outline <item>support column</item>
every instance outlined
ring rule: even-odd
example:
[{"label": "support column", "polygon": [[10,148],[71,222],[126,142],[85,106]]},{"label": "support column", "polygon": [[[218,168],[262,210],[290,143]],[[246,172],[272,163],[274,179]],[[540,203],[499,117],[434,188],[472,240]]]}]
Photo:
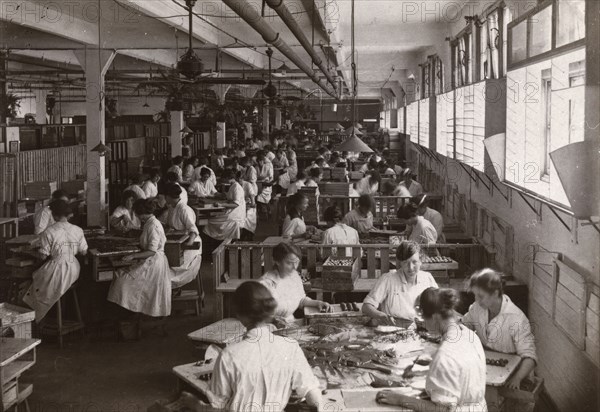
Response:
[{"label": "support column", "polygon": [[224,122],[217,122],[216,125],[216,147],[217,149],[221,149],[226,147],[226,123]]},{"label": "support column", "polygon": [[171,154],[173,157],[182,155],[182,135],[181,130],[185,127],[183,115],[183,111],[170,111],[170,121],[171,131],[170,136]]},{"label": "support column", "polygon": [[[6,59],[7,53],[0,50],[0,113],[0,124],[5,124],[7,119],[5,111],[7,104],[7,78],[6,73],[8,61]],[[7,149],[8,152],[8,146]]]},{"label": "support column", "polygon": [[105,157],[91,150],[101,143],[105,144],[105,104],[104,77],[108,68],[116,55],[115,51],[91,49],[76,50],[75,54],[85,72],[86,82],[86,108],[87,186],[86,202],[87,206],[87,225],[92,226],[106,226],[107,212]]},{"label": "support column", "polygon": [[263,133],[265,136],[269,136],[270,128],[270,112],[268,104],[267,106],[263,106],[262,113],[263,121],[263,125],[262,129]]},{"label": "support column", "polygon": [[586,75],[585,104],[585,140],[595,142],[596,146],[599,144],[598,131],[598,127],[600,123],[600,114],[597,107],[600,103],[600,73],[598,73],[598,67],[600,63],[600,47],[598,43],[598,38],[600,35],[600,26],[598,23],[598,14],[600,11],[600,3],[596,0],[586,0],[585,10],[586,26]]},{"label": "support column", "polygon": [[250,139],[253,137],[252,134],[252,123],[244,123],[244,138],[246,139]]},{"label": "support column", "polygon": [[277,129],[281,129],[282,127],[282,113],[280,108],[276,108],[275,111],[275,128]]},{"label": "support column", "polygon": [[48,94],[48,90],[36,90],[35,96],[36,102],[36,114],[35,118],[37,124],[47,124],[46,101]]}]

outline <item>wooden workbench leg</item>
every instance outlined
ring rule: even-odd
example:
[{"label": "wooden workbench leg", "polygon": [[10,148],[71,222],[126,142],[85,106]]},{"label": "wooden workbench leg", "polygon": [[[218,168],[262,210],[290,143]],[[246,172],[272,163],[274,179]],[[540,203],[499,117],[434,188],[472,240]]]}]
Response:
[{"label": "wooden workbench leg", "polygon": [[485,395],[488,411],[489,412],[503,412],[504,398],[500,395],[497,387],[490,386],[486,386],[486,391]]}]

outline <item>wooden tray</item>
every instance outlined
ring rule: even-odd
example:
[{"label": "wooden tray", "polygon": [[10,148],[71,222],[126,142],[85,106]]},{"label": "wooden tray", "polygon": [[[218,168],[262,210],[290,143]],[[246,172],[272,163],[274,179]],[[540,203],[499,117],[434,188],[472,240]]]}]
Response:
[{"label": "wooden tray", "polygon": [[212,343],[219,345],[225,345],[240,341],[246,332],[246,329],[239,320],[231,318],[227,318],[211,324],[205,327],[195,331],[187,335],[190,340],[199,342]]},{"label": "wooden tray", "polygon": [[0,327],[5,327],[11,325],[19,324],[33,321],[35,317],[35,311],[30,309],[24,308],[8,303],[0,303]]}]

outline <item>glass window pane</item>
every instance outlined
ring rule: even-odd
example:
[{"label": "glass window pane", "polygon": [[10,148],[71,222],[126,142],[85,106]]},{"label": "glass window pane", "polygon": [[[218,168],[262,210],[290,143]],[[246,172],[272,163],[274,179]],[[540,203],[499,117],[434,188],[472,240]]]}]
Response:
[{"label": "glass window pane", "polygon": [[559,47],[576,41],[585,38],[585,0],[560,0],[558,4],[558,17],[557,40],[557,47]]},{"label": "glass window pane", "polygon": [[523,60],[527,58],[527,19],[512,28],[511,31],[511,58],[512,64]]},{"label": "glass window pane", "polygon": [[537,13],[529,19],[530,24],[529,53],[529,57],[537,56],[538,55],[551,50],[552,42],[552,7],[549,6]]}]

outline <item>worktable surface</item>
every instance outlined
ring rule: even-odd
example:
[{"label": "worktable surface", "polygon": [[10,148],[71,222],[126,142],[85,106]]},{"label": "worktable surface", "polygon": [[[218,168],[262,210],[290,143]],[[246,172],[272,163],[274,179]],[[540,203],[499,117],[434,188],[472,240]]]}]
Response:
[{"label": "worktable surface", "polygon": [[[309,347],[313,342],[320,341],[338,342],[343,345],[348,343],[348,338],[357,342],[368,341],[378,350],[393,348],[397,356],[397,366],[391,368],[391,375],[372,370],[337,365],[333,367],[310,360],[313,371],[326,391],[323,398],[331,405],[332,410],[363,411],[388,410],[375,402],[376,393],[382,389],[371,388],[370,384],[374,376],[384,379],[401,379],[403,371],[407,366],[412,365],[417,357],[423,354],[434,355],[438,345],[424,340],[416,336],[404,337],[394,344],[377,338],[374,328],[360,325],[352,327],[348,326],[342,332],[320,339],[309,331],[309,327],[305,326],[289,330],[285,335],[289,338],[294,339],[304,348]],[[491,387],[503,386],[519,365],[521,358],[516,355],[504,354],[485,350],[486,358],[509,360],[505,367],[487,365],[486,386]],[[200,376],[211,373],[214,363],[198,366],[194,363],[177,366],[173,370],[178,377],[202,393],[209,387],[207,382],[200,379]],[[410,386],[405,388],[391,388],[411,396],[417,396],[424,388],[428,367],[419,367],[415,372],[415,377],[408,380]],[[237,320],[228,320],[232,327],[229,332],[239,331],[239,337],[227,336],[230,343],[242,339],[244,331],[235,327]],[[218,329],[223,327],[223,320],[215,323]],[[344,350],[334,354],[336,355],[349,352]],[[400,410],[397,408],[389,410]]]}]

